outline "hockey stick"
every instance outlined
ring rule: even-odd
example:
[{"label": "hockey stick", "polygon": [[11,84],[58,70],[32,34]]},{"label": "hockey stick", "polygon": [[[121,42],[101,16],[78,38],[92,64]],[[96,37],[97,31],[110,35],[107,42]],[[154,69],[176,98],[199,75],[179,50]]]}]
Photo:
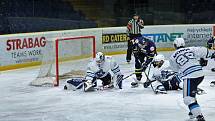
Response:
[{"label": "hockey stick", "polygon": [[[103,86],[99,86],[96,88],[94,89],[99,90],[112,89],[113,87],[112,88],[113,84],[108,84],[110,85]],[[132,73],[128,75],[121,80],[119,79],[121,81],[116,82],[118,86],[119,83],[122,83],[122,81],[130,77],[134,74],[136,74],[134,73],[136,72]],[[118,76],[116,80],[118,80],[119,77]]]},{"label": "hockey stick", "polygon": [[[118,86],[123,84],[122,83],[122,81],[130,77],[134,74],[136,74],[134,73],[136,72],[132,73],[123,78],[123,75],[118,77],[117,75],[116,83],[117,81],[116,85],[118,85]],[[122,89],[122,87],[121,86],[118,88]],[[120,83],[121,83],[121,84],[120,84]]]},{"label": "hockey stick", "polygon": [[[151,81],[145,71],[144,70],[145,77],[146,75],[147,80],[149,80],[149,82],[153,82],[157,80],[153,80]],[[150,83],[150,85],[154,93],[157,94],[159,92],[157,91],[156,91],[152,85],[152,83]],[[164,93],[164,91],[162,92],[159,93],[166,94],[167,94],[166,89]]]},{"label": "hockey stick", "polygon": [[[151,81],[145,71],[143,71],[148,81],[151,82]],[[156,94],[156,92],[151,83],[150,85],[154,93]]]},{"label": "hockey stick", "polygon": [[[145,71],[144,70],[145,77],[146,75],[147,80],[146,83],[147,81],[152,82],[149,78],[148,76],[150,71],[151,67],[151,65],[152,63],[149,64],[148,75],[147,75]],[[152,85],[152,83],[150,83],[150,85],[154,93],[156,94],[156,92]],[[144,84],[144,86],[145,86],[145,85]]]},{"label": "hockey stick", "polygon": [[130,77],[135,74],[135,73],[136,72],[132,73],[123,78],[122,80],[124,80]]},{"label": "hockey stick", "polygon": [[[144,88],[146,88],[150,85],[154,93],[155,91],[151,83],[155,81],[157,80],[155,80],[151,81],[145,71],[147,71],[145,70],[141,72],[145,72],[144,73],[147,79],[146,82],[142,82],[141,84],[143,84]],[[148,74],[149,74],[151,66],[152,63],[150,62],[148,69]],[[143,63],[139,60],[141,59],[138,59],[139,63],[142,65],[141,63]],[[136,82],[140,83],[140,82],[136,80]],[[142,68],[143,68],[143,67],[142,66]]]}]

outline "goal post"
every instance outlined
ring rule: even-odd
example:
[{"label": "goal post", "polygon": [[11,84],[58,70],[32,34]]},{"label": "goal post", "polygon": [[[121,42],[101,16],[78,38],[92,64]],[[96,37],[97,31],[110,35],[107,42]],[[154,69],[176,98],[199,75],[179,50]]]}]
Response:
[{"label": "goal post", "polygon": [[78,37],[74,37],[68,38],[58,39],[55,41],[56,47],[56,60],[55,58],[56,62],[56,81],[57,83],[53,86],[59,86],[59,42],[62,41],[69,41],[70,40],[77,41],[81,39],[92,39],[92,50],[93,48],[92,53],[93,58],[95,58],[96,49],[95,44],[95,36],[80,36]]},{"label": "goal post", "polygon": [[96,51],[96,43],[95,36],[76,36],[74,37],[68,37],[58,38],[52,41],[48,40],[46,41],[46,45],[43,50],[43,54],[42,63],[40,67],[39,73],[36,79],[31,82],[31,85],[38,86],[59,86],[60,81],[61,79],[65,79],[77,76],[82,76],[82,78],[85,74],[85,72],[84,65],[86,68],[86,64],[90,61],[88,60],[91,59],[95,57]]}]

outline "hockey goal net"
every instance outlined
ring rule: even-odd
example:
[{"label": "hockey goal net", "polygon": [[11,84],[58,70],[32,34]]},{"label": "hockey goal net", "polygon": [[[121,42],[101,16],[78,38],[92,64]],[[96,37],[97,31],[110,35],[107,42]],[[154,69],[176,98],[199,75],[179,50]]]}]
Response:
[{"label": "hockey goal net", "polygon": [[32,81],[30,85],[39,86],[59,86],[60,80],[63,80],[74,77],[82,77],[86,74],[85,73],[86,66],[90,59],[91,59],[96,56],[95,55],[96,49],[95,36],[81,36],[77,37],[73,37],[63,38],[57,39],[53,41],[46,41],[46,45],[43,50],[43,54],[42,63],[40,67],[39,73],[36,79]]}]

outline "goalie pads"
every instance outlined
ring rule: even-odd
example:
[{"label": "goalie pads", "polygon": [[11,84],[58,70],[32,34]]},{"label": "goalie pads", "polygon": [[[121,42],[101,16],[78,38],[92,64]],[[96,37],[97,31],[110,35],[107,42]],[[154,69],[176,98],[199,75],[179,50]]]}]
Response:
[{"label": "goalie pads", "polygon": [[94,80],[85,80],[84,84],[83,85],[83,90],[86,92],[91,91],[95,91],[95,87],[97,86],[96,78],[92,79]]},{"label": "goalie pads", "polygon": [[73,78],[68,80],[67,79],[65,86],[64,85],[64,90],[71,90],[76,91],[74,90],[81,89],[83,86],[84,78]]}]

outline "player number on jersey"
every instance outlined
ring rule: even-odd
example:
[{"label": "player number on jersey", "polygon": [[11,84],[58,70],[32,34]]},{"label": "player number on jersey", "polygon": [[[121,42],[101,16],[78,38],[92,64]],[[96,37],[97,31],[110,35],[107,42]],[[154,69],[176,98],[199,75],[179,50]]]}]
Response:
[{"label": "player number on jersey", "polygon": [[192,52],[185,52],[185,53],[178,56],[177,55],[176,62],[177,63],[181,66],[185,65],[190,59],[195,59],[194,53]]}]

